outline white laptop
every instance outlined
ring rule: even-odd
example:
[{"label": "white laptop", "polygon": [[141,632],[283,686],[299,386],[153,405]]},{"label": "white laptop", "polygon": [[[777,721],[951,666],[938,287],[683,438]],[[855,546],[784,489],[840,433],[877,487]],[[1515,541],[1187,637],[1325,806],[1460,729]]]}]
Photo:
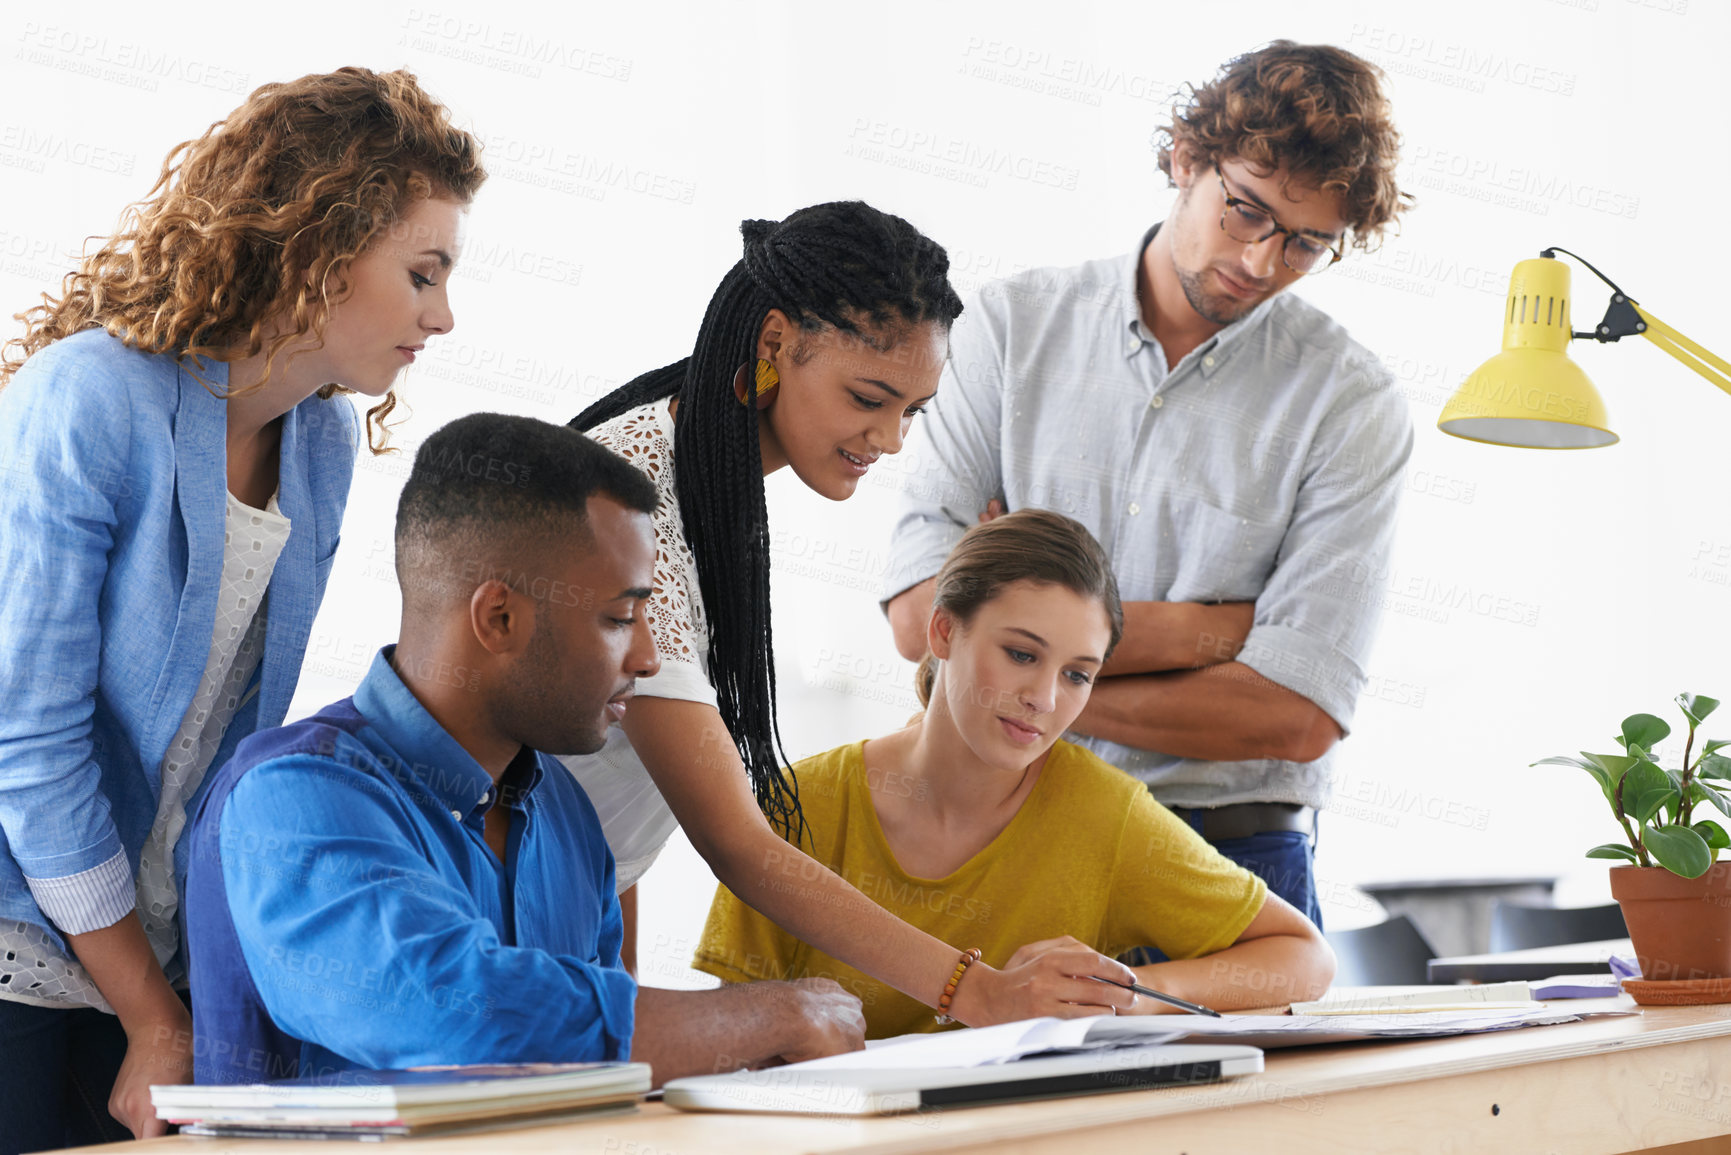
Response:
[{"label": "white laptop", "polygon": [[835,1115],[872,1115],[1020,1100],[1142,1089],[1166,1085],[1203,1083],[1262,1071],[1262,1051],[1243,1045],[1162,1044],[1091,1049],[1077,1053],[1042,1054],[986,1065],[888,1068],[839,1066],[842,1057],[806,1064],[672,1080],[665,1087],[665,1103],[684,1110],[804,1113]]}]

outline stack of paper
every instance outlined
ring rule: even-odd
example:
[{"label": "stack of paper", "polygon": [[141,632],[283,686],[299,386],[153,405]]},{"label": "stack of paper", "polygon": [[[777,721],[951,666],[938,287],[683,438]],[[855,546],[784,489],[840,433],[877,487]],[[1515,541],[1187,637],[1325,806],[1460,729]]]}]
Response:
[{"label": "stack of paper", "polygon": [[973,1029],[869,1041],[865,1050],[797,1064],[801,1070],[857,1070],[961,1067],[1010,1062],[1031,1056],[1120,1047],[1139,1047],[1183,1041],[1209,1041],[1271,1048],[1380,1039],[1404,1039],[1474,1033],[1574,1021],[1579,1015],[1528,1003],[1514,1009],[1459,1007],[1443,1012],[1261,1015],[1228,1015],[1218,1018],[1188,1015],[1104,1016],[1074,1019],[1041,1018]]},{"label": "stack of paper", "polygon": [[[1185,1039],[1215,1039],[1267,1049],[1294,1046],[1377,1040],[1409,1039],[1478,1033],[1577,1021],[1582,1015],[1573,1011],[1547,1009],[1543,1004],[1529,1003],[1510,1009],[1483,1007],[1460,1007],[1449,1010],[1413,1012],[1406,1008],[1384,1013],[1353,1013],[1322,1015],[1232,1015],[1219,1019],[1185,1016]],[[1635,1012],[1615,1011],[1602,1013],[1622,1014]]]},{"label": "stack of paper", "polygon": [[163,1085],[150,1088],[158,1118],[185,1125],[185,1133],[229,1136],[362,1137],[409,1134],[469,1125],[496,1126],[503,1122],[631,1105],[651,1087],[651,1073],[648,1064],[618,1062],[444,1067],[391,1071],[344,1071],[330,1076],[248,1085]]},{"label": "stack of paper", "polygon": [[1335,995],[1317,1001],[1293,1003],[1290,1010],[1296,1015],[1325,1015],[1465,1010],[1530,1009],[1539,1001],[1558,999],[1612,997],[1620,992],[1620,978],[1608,972],[1604,975],[1566,975],[1538,981],[1511,981],[1459,986],[1438,986],[1395,992],[1358,992],[1348,995]]}]

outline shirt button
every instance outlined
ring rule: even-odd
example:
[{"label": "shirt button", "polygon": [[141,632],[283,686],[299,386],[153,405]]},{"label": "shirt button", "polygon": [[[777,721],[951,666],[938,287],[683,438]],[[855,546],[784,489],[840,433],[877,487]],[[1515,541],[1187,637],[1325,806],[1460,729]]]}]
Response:
[{"label": "shirt button", "polygon": [[460,812],[452,809],[451,814],[454,820],[461,822],[462,820],[462,816]]},{"label": "shirt button", "polygon": [[1128,505],[1128,511],[1130,515],[1137,515],[1140,511],[1140,507],[1138,503],[1133,502]]},{"label": "shirt button", "polygon": [[1163,405],[1163,397],[1159,396],[1154,396],[1150,402],[1150,408],[1155,409],[1160,409]]},{"label": "shirt button", "polygon": [[1211,368],[1215,363],[1215,358],[1211,355],[1204,357],[1203,362],[1204,366]]},{"label": "shirt button", "polygon": [[1142,343],[1141,339],[1135,336],[1131,336],[1128,342],[1126,352],[1132,354],[1136,352],[1140,349]]}]

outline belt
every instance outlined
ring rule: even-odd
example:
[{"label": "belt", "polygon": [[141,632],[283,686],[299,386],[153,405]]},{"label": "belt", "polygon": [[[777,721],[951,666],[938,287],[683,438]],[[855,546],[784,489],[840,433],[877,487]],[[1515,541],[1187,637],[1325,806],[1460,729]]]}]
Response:
[{"label": "belt", "polygon": [[1288,831],[1310,833],[1315,829],[1312,809],[1299,804],[1267,803],[1241,803],[1209,808],[1169,807],[1172,812],[1194,828],[1196,815],[1201,815],[1200,830],[1204,839],[1211,843],[1250,837],[1260,833]]}]

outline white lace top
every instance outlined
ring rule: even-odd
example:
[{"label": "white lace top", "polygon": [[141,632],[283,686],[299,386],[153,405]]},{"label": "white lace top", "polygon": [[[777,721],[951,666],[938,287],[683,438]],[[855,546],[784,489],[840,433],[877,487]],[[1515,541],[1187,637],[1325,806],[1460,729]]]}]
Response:
[{"label": "white lace top", "polygon": [[[230,494],[227,498],[224,556],[212,638],[202,679],[161,764],[158,812],[142,852],[137,882],[137,909],[159,965],[175,964],[169,978],[177,982],[185,975],[178,921],[179,897],[173,874],[174,848],[187,821],[186,806],[200,785],[261,659],[268,619],[263,607],[271,574],[290,533],[290,521],[280,513],[274,494],[263,511],[248,506]],[[60,951],[45,931],[26,923],[0,924],[0,997],[51,1006],[89,1006],[112,1011],[83,967]]]},{"label": "white lace top", "polygon": [[[636,681],[637,695],[718,704],[708,673],[709,634],[694,557],[686,541],[675,482],[673,450],[674,425],[667,400],[641,406],[594,428],[590,437],[626,458],[654,482],[660,501],[652,520],[657,545],[652,599],[643,607],[662,667],[655,676]],[[637,882],[679,825],[620,727],[612,725],[603,748],[595,754],[561,757],[594,805],[616,862],[617,887],[621,892]]]}]

